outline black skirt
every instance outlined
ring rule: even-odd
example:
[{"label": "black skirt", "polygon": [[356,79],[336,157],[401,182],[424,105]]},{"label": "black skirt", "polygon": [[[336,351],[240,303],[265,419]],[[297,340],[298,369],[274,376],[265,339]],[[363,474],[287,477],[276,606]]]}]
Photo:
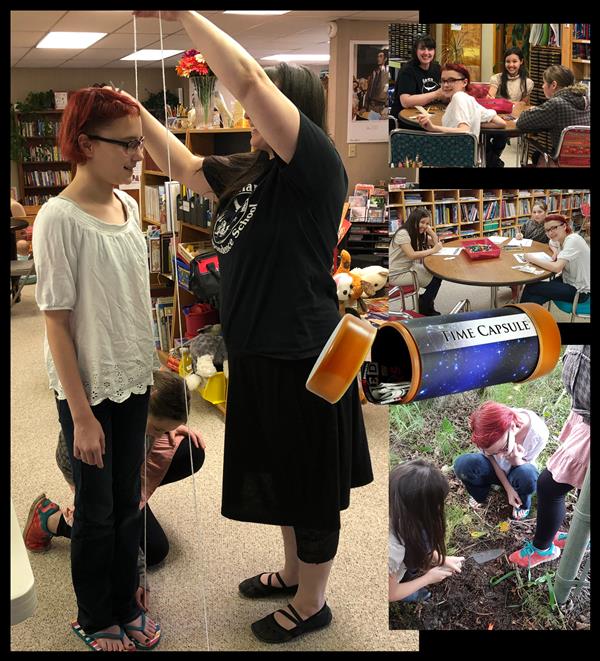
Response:
[{"label": "black skirt", "polygon": [[257,356],[233,356],[229,355],[229,381],[225,435],[222,513],[225,517],[241,521],[329,530],[340,527],[339,512],[349,507],[350,489],[368,484],[373,480],[371,464],[356,380],[339,402],[333,405],[305,389],[305,383],[316,359],[286,360]]}]

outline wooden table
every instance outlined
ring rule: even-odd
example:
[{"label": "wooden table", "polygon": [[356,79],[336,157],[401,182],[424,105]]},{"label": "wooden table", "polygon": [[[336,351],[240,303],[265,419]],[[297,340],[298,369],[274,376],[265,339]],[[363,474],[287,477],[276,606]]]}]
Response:
[{"label": "wooden table", "polygon": [[[534,241],[530,248],[511,248],[501,247],[500,257],[480,260],[472,260],[463,251],[453,259],[447,259],[436,254],[427,256],[423,262],[428,271],[441,279],[462,284],[477,286],[491,287],[491,308],[497,308],[497,287],[504,286],[524,285],[543,280],[551,276],[551,272],[546,270],[540,275],[530,274],[511,268],[518,265],[513,253],[542,252],[552,255],[547,244]],[[460,239],[444,242],[444,247],[458,247],[463,245],[463,241]],[[542,267],[535,266],[538,271]],[[507,238],[506,244],[511,239]]]},{"label": "wooden table", "polygon": [[[485,167],[486,147],[485,135],[502,135],[507,138],[516,136],[518,138],[517,153],[521,155],[522,144],[521,140],[523,135],[516,125],[516,120],[522,112],[533,107],[522,102],[513,103],[513,110],[510,115],[505,113],[498,115],[506,120],[506,126],[501,128],[497,127],[492,128],[481,126],[479,140],[481,152],[482,163]],[[430,113],[431,122],[436,126],[442,126],[442,119],[446,106],[438,104],[432,104],[425,107]],[[405,108],[400,113],[400,117],[409,123],[414,124],[415,128],[421,128],[417,118],[419,112],[413,108]],[[507,119],[507,117],[512,117],[515,119]]]},{"label": "wooden table", "polygon": [[17,243],[16,235],[17,231],[24,229],[29,225],[28,221],[24,218],[20,217],[10,217],[11,241],[11,260],[17,260],[16,242]]}]

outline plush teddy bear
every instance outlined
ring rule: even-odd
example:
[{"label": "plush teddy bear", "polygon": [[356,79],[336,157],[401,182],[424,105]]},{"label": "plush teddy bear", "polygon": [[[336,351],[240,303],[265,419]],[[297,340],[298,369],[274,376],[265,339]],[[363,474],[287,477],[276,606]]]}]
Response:
[{"label": "plush teddy bear", "polygon": [[362,293],[363,298],[369,297],[374,295],[388,283],[389,269],[375,265],[374,265],[363,268],[355,268],[351,270],[351,274],[358,275],[363,282],[368,282],[373,288],[370,294],[365,291]]},{"label": "plush teddy bear", "polygon": [[368,296],[372,296],[374,292],[373,286],[367,281],[362,279],[359,274],[350,271],[351,260],[351,256],[346,250],[342,250],[340,254],[340,263],[334,275],[346,274],[352,278],[352,286],[348,304],[344,309],[352,308],[362,312],[366,312],[366,307],[361,299],[364,292]]},{"label": "plush teddy bear", "polygon": [[201,386],[205,385],[209,378],[222,369],[228,379],[228,364],[225,344],[221,333],[221,325],[205,326],[190,343],[190,351],[194,372],[186,377],[186,382],[190,390],[194,390]]},{"label": "plush teddy bear", "polygon": [[336,273],[333,277],[336,284],[337,294],[339,305],[340,313],[343,314],[346,303],[351,300],[353,285],[353,279],[349,273]]}]

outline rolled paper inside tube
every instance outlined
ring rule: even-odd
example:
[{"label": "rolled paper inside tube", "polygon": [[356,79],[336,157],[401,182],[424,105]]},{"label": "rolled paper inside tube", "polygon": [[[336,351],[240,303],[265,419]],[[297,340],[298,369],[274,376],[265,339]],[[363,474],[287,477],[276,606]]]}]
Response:
[{"label": "rolled paper inside tube", "polygon": [[[532,302],[505,306],[498,309],[386,322],[372,335],[370,360],[362,364],[361,377],[364,393],[370,402],[378,404],[396,404],[461,392],[501,383],[533,380],[552,371],[559,359],[561,339],[557,323],[545,308]],[[328,344],[327,371],[322,371],[318,360],[311,375],[313,387],[307,388],[332,403],[340,399],[358,372],[357,359],[351,353],[350,338],[355,332],[354,325],[349,325],[333,335]],[[337,379],[329,381],[328,374],[338,375]],[[364,357],[369,352],[362,346]],[[341,392],[342,383],[347,385]]]}]

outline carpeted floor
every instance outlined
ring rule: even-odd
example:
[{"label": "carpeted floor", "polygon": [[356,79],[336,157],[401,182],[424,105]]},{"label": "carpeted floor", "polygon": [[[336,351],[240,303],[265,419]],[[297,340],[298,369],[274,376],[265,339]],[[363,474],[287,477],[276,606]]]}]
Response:
[{"label": "carpeted floor", "polygon": [[[164,564],[148,574],[151,587],[151,612],[161,623],[164,632],[159,650],[274,651],[418,650],[418,631],[388,631],[387,572],[387,538],[388,408],[366,405],[364,409],[376,482],[353,491],[351,508],[342,514],[342,532],[339,551],[330,580],[327,598],[335,617],[330,627],[283,646],[268,646],[254,639],[249,624],[286,603],[281,600],[254,601],[238,597],[238,582],[261,571],[279,569],[282,557],[279,528],[235,522],[220,516],[223,427],[222,414],[194,394],[190,425],[202,432],[207,443],[206,462],[196,478],[197,508],[196,517],[191,479],[162,487],[152,497],[152,508],[170,538],[171,550]],[[11,493],[18,519],[23,527],[32,500],[42,492],[61,504],[69,503],[71,493],[54,462],[58,423],[52,393],[48,390],[43,355],[43,319],[35,303],[33,285],[23,289],[22,301],[11,309]],[[70,630],[69,623],[77,614],[71,582],[68,539],[58,538],[46,554],[29,554],[39,604],[33,617],[11,628],[12,651],[78,651],[86,649]]]}]

